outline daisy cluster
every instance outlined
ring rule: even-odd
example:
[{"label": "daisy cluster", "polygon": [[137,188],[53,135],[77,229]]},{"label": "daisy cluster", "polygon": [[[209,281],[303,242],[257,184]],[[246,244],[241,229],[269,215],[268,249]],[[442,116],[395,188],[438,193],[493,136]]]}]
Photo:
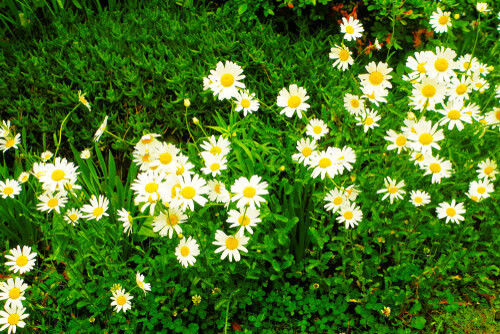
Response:
[{"label": "daisy cluster", "polygon": [[12,129],[10,121],[5,121],[3,120],[0,124],[0,148],[4,154],[7,150],[11,149],[17,149],[21,139],[21,134],[19,133],[16,134]]},{"label": "daisy cluster", "polygon": [[[29,286],[25,283],[23,278],[18,277],[13,278],[8,278],[6,282],[0,282],[0,300],[5,300],[4,310],[0,312],[0,331],[7,329],[9,334],[12,332],[16,333],[17,327],[24,328],[26,324],[24,321],[30,314],[25,313],[27,307],[23,307],[23,301],[26,300],[24,295]],[[9,260],[4,264],[9,267],[9,271],[21,275],[32,270],[35,266],[37,253],[31,251],[31,247],[25,246],[22,249],[19,245],[9,251],[11,255],[4,255]]]},{"label": "daisy cluster", "polygon": [[[112,301],[110,306],[114,306],[114,311],[118,313],[118,312],[123,311],[125,314],[127,310],[132,308],[131,300],[134,298],[131,294],[126,292],[126,290],[122,288],[121,284],[114,284],[111,289],[112,296],[110,297]],[[139,287],[144,293],[146,295],[148,291],[151,291],[151,284],[145,282],[145,276],[138,272],[136,274],[136,281],[137,287]]]}]

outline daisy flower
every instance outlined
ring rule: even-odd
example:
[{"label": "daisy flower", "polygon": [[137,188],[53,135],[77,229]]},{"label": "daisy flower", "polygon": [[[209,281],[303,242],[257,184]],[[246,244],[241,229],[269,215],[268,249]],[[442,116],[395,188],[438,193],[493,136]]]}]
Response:
[{"label": "daisy flower", "polygon": [[478,164],[478,168],[476,171],[479,175],[477,176],[481,179],[485,178],[489,178],[493,180],[497,177],[494,176],[498,173],[496,161],[492,160],[489,158],[486,159]]},{"label": "daisy flower", "polygon": [[17,248],[10,249],[10,253],[13,255],[4,255],[9,261],[5,263],[6,266],[10,266],[9,271],[13,271],[15,273],[19,272],[22,276],[23,273],[31,271],[35,265],[36,262],[35,257],[38,255],[35,252],[31,253],[31,247],[23,246],[22,251],[18,244]]},{"label": "daisy flower", "polygon": [[0,300],[7,300],[5,306],[8,306],[22,308],[22,301],[25,300],[24,293],[28,286],[29,285],[25,284],[23,279],[16,277],[15,280],[13,278],[9,278],[6,283],[4,281],[0,286]]},{"label": "daisy flower", "polygon": [[342,19],[343,23],[340,26],[341,33],[344,33],[344,38],[348,41],[354,40],[352,41],[354,41],[362,36],[361,32],[365,31],[359,20],[355,19],[351,16],[347,20],[344,16]]},{"label": "daisy flower", "polygon": [[88,220],[94,219],[98,221],[104,216],[108,216],[110,215],[106,212],[108,208],[109,202],[107,198],[100,194],[98,199],[94,194],[90,199],[90,204],[84,205],[81,209],[82,212],[87,214],[82,216]]},{"label": "daisy flower", "polygon": [[131,302],[130,302],[133,297],[128,293],[126,293],[124,289],[118,289],[117,291],[113,291],[112,294],[113,296],[111,297],[112,303],[111,301],[111,306],[115,306],[114,311],[118,313],[118,312],[123,311],[124,313],[128,310],[126,309],[131,309]]},{"label": "daisy flower", "polygon": [[440,47],[436,47],[436,53],[430,58],[428,70],[428,75],[430,78],[434,78],[439,82],[450,82],[451,78],[456,76],[454,70],[457,69],[457,65],[454,59],[456,56],[456,52],[449,48]]},{"label": "daisy flower", "polygon": [[411,141],[410,146],[415,150],[423,153],[427,153],[432,154],[432,148],[440,150],[440,146],[436,143],[444,138],[443,130],[438,128],[438,122],[433,126],[431,121],[421,120],[414,127],[415,133],[411,132],[408,137],[408,140]]},{"label": "daisy flower", "polygon": [[2,121],[0,124],[0,136],[5,138],[9,136],[10,134],[10,130],[11,124],[10,120],[4,121],[6,120],[2,120]]},{"label": "daisy flower", "polygon": [[388,101],[384,98],[387,97],[389,92],[387,89],[383,89],[375,90],[370,86],[362,86],[361,89],[363,93],[362,99],[368,99],[369,101],[373,103],[377,106],[379,106],[379,102],[385,103]]},{"label": "daisy flower", "polygon": [[0,181],[0,194],[2,197],[4,199],[8,197],[13,198],[21,193],[21,187],[18,181],[11,179],[6,179],[4,183],[4,181]]},{"label": "daisy flower", "polygon": [[38,197],[40,203],[37,204],[37,209],[43,212],[47,211],[49,214],[53,210],[60,214],[61,207],[63,209],[68,199],[64,191],[54,193],[49,191],[44,193]]},{"label": "daisy flower", "polygon": [[94,142],[99,142],[100,139],[102,135],[105,131],[107,127],[107,124],[108,116],[106,115],[103,121],[96,132],[95,131],[94,138]]},{"label": "daisy flower", "polygon": [[364,127],[364,132],[366,133],[370,129],[372,129],[379,126],[380,125],[376,122],[382,118],[376,113],[378,112],[374,111],[371,111],[367,108],[365,114],[361,116],[357,116],[356,119],[359,122],[355,125],[359,125]]},{"label": "daisy flower", "polygon": [[415,52],[414,57],[410,56],[408,57],[405,65],[413,71],[409,73],[409,76],[416,79],[420,81],[426,77],[427,73],[427,69],[429,58],[433,53],[429,51],[424,51],[420,52]]},{"label": "daisy flower", "polygon": [[144,282],[145,278],[144,275],[140,274],[140,272],[137,272],[136,275],[136,281],[137,285],[144,293],[146,296],[147,291],[151,291],[151,285],[150,283],[146,283]]},{"label": "daisy flower", "polygon": [[191,170],[195,167],[192,163],[188,161],[188,157],[182,154],[179,154],[177,161],[177,169],[175,173],[178,176],[188,177],[194,174],[194,171]]},{"label": "daisy flower", "polygon": [[478,68],[476,72],[480,74],[478,75],[484,76],[488,75],[490,71],[488,65],[483,63],[479,63]]},{"label": "daisy flower", "polygon": [[261,182],[261,176],[253,175],[249,180],[245,177],[239,177],[231,187],[231,193],[235,194],[232,198],[232,202],[237,202],[237,208],[241,208],[248,204],[250,208],[255,209],[256,206],[259,207],[261,202],[265,202],[265,199],[261,196],[269,194],[267,188],[269,184],[265,181]]},{"label": "daisy flower", "polygon": [[195,239],[190,236],[189,238],[182,238],[179,243],[175,250],[175,254],[179,262],[186,268],[190,265],[194,265],[196,261],[195,257],[200,254],[199,247]]},{"label": "daisy flower", "polygon": [[170,207],[166,212],[161,213],[155,217],[152,225],[153,227],[153,232],[158,232],[161,237],[168,236],[171,240],[174,230],[178,234],[182,234],[182,229],[179,224],[185,223],[188,217],[178,208],[174,207]]},{"label": "daisy flower", "polygon": [[463,108],[463,102],[459,100],[448,100],[444,110],[442,108],[436,111],[446,116],[439,120],[439,125],[444,125],[448,122],[448,129],[451,130],[456,126],[459,131],[461,131],[465,128],[462,122],[473,123],[470,115],[466,114]]},{"label": "daisy flower", "polygon": [[477,58],[472,56],[471,54],[465,54],[467,55],[462,55],[457,61],[457,67],[459,71],[464,72],[469,72],[467,71],[475,72],[478,70],[479,66],[479,62]]},{"label": "daisy flower", "polygon": [[210,173],[212,177],[215,177],[216,175],[220,175],[222,170],[226,170],[227,168],[227,164],[226,166],[227,161],[225,156],[221,155],[214,155],[208,152],[202,152],[202,156],[204,160],[205,166],[206,167],[201,168],[201,172],[206,175],[210,175]]},{"label": "daisy flower", "polygon": [[151,164],[151,166],[155,166],[158,167],[160,173],[175,173],[178,167],[179,167],[177,162],[178,158],[178,154],[180,153],[180,149],[174,145],[169,143],[160,142],[153,150],[152,154],[155,158]]},{"label": "daisy flower", "polygon": [[314,152],[311,157],[309,164],[309,168],[314,168],[311,175],[314,179],[315,177],[320,176],[322,180],[325,178],[325,174],[328,174],[332,178],[339,173],[342,168],[339,164],[335,163],[340,156],[340,150],[336,151],[326,151]]},{"label": "daisy flower", "polygon": [[220,247],[215,250],[216,254],[222,251],[221,260],[224,260],[228,255],[231,263],[234,256],[235,261],[240,261],[240,255],[239,251],[248,252],[247,248],[244,247],[248,242],[250,238],[243,235],[243,233],[239,232],[233,235],[226,235],[222,230],[217,230],[215,236],[215,240],[213,244]]},{"label": "daisy flower", "polygon": [[238,92],[238,88],[244,89],[245,85],[241,82],[246,76],[242,74],[244,70],[238,65],[230,61],[226,61],[225,64],[218,62],[215,70],[211,70],[211,79],[213,82],[211,86],[214,96],[218,96],[218,100],[229,99],[237,97]]},{"label": "daisy flower", "polygon": [[229,153],[231,149],[229,140],[226,139],[221,136],[219,136],[217,140],[213,134],[212,136],[208,138],[208,141],[204,141],[200,146],[206,151],[210,152],[211,154],[216,155],[220,154],[225,156]]},{"label": "daisy flower", "polygon": [[411,199],[410,202],[416,207],[423,206],[429,204],[431,199],[430,195],[426,192],[421,190],[416,190],[418,191],[411,191],[410,195]]},{"label": "daisy flower", "polygon": [[90,149],[86,148],[87,149],[82,150],[80,154],[80,157],[85,160],[90,158],[91,156],[91,154]]},{"label": "daisy flower", "polygon": [[299,87],[295,84],[289,85],[289,90],[283,88],[279,93],[277,100],[277,106],[284,108],[280,113],[281,114],[285,113],[286,116],[291,118],[295,112],[300,119],[302,118],[302,111],[306,110],[311,106],[305,102],[310,98],[307,95],[307,91],[303,87]]},{"label": "daisy flower", "polygon": [[43,152],[40,156],[41,158],[44,163],[51,159],[53,155],[54,154],[50,151],[47,151]]},{"label": "daisy flower", "polygon": [[79,90],[78,93],[78,100],[90,111],[91,111],[91,107],[89,103],[85,97],[86,93],[81,94],[81,90]]},{"label": "daisy flower", "polygon": [[45,165],[45,174],[41,176],[39,180],[44,184],[42,186],[45,190],[53,192],[57,189],[64,189],[65,184],[69,182],[72,178],[76,178],[79,173],[77,171],[78,167],[76,167],[72,162],[68,162],[65,158],[56,157],[54,164],[50,163]]},{"label": "daisy flower", "polygon": [[385,188],[378,190],[377,193],[385,193],[383,197],[382,196],[382,200],[385,200],[388,196],[390,199],[390,203],[392,204],[394,199],[402,199],[404,194],[407,193],[402,189],[405,185],[404,179],[398,183],[397,182],[395,178],[394,180],[389,177],[388,177],[384,180]]},{"label": "daisy flower", "polygon": [[410,161],[412,161],[422,169],[426,169],[426,166],[428,162],[432,159],[432,155],[430,154],[413,151],[415,152],[412,152],[410,157]]},{"label": "daisy flower", "polygon": [[471,78],[463,74],[460,79],[456,78],[452,78],[447,87],[447,93],[446,93],[449,97],[449,99],[455,100],[459,100],[461,101],[469,99],[469,95],[472,91],[472,82]]},{"label": "daisy flower", "polygon": [[350,228],[354,228],[361,221],[363,217],[363,213],[355,203],[346,202],[345,204],[340,207],[339,216],[335,219],[340,223],[345,223],[345,227],[346,229]]},{"label": "daisy flower", "polygon": [[387,63],[380,62],[377,64],[372,60],[365,68],[368,73],[359,75],[359,79],[361,80],[361,85],[368,89],[370,91],[374,90],[378,92],[383,90],[387,88],[391,88],[392,84],[388,81],[393,77],[387,73],[391,73],[393,69],[388,67]]},{"label": "daisy flower", "polygon": [[209,200],[213,202],[222,203],[228,204],[230,201],[230,195],[225,186],[221,181],[215,180],[209,180],[207,183],[209,189],[208,194]]},{"label": "daisy flower", "polygon": [[316,140],[318,140],[325,136],[329,131],[327,124],[326,125],[324,121],[314,118],[312,118],[306,128],[306,135],[313,137]]},{"label": "daisy flower", "polygon": [[194,211],[194,202],[198,203],[199,205],[204,206],[208,200],[202,196],[208,193],[208,187],[205,180],[196,174],[192,178],[189,176],[185,176],[181,178],[179,196],[175,200],[174,205],[182,208],[183,209],[188,208],[192,211]]},{"label": "daisy flower", "polygon": [[328,147],[327,152],[331,154],[335,158],[334,162],[338,169],[338,173],[342,174],[345,168],[346,170],[351,171],[353,167],[352,164],[356,163],[356,155],[354,151],[351,147],[345,146],[341,149],[333,147]]},{"label": "daisy flower", "polygon": [[151,198],[154,202],[160,199],[164,200],[167,198],[166,189],[166,184],[164,179],[166,175],[164,173],[160,174],[155,171],[148,171],[143,173],[139,173],[133,183],[132,183],[130,188],[133,190],[136,197],[136,201],[138,201],[139,197],[148,199]]},{"label": "daisy flower", "polygon": [[347,93],[344,97],[344,106],[348,111],[348,112],[354,116],[360,115],[363,113],[364,107],[364,101],[359,98],[358,96]]},{"label": "daisy flower", "polygon": [[17,181],[22,184],[23,183],[27,182],[29,178],[30,174],[27,172],[22,172],[18,177]]},{"label": "daisy flower", "polygon": [[474,103],[470,103],[467,105],[464,104],[463,110],[462,111],[473,119],[477,121],[480,121],[482,117],[480,114],[480,110],[479,106]]},{"label": "daisy flower", "polygon": [[[356,185],[351,185],[346,188],[343,189],[345,193],[347,200],[351,201],[351,202],[356,200],[357,197],[361,192],[357,187]],[[351,179],[352,181],[352,178]]]},{"label": "daisy flower", "polygon": [[469,193],[473,196],[477,197],[479,200],[484,199],[490,197],[490,193],[494,193],[494,186],[492,182],[491,184],[489,179],[485,178],[486,179],[471,182],[469,186]]},{"label": "daisy flower", "polygon": [[68,224],[72,224],[73,226],[78,223],[78,221],[81,217],[82,215],[80,210],[78,209],[73,208],[65,212],[64,218],[67,222]]},{"label": "daisy flower", "polygon": [[383,138],[385,139],[391,143],[387,148],[387,150],[392,150],[397,149],[397,153],[400,154],[402,150],[407,150],[408,148],[408,144],[407,137],[402,133],[398,133],[391,129],[386,132],[387,136]]},{"label": "daisy flower", "polygon": [[336,188],[336,189],[332,190],[326,195],[324,199],[324,200],[328,203],[324,205],[325,210],[330,211],[333,213],[337,212],[345,203],[350,201],[345,197],[346,193],[345,192],[341,190]]},{"label": "daisy flower", "polygon": [[123,209],[117,211],[118,218],[118,222],[119,221],[123,223],[124,231],[125,234],[126,232],[129,236],[133,231],[132,232],[133,222],[133,218],[128,211],[124,208],[121,208]]},{"label": "daisy flower", "polygon": [[45,163],[41,162],[42,163],[37,163],[35,162],[32,167],[33,171],[30,173],[33,175],[39,180],[45,173]]},{"label": "daisy flower", "polygon": [[244,117],[248,114],[246,113],[251,114],[259,109],[260,105],[260,102],[256,99],[255,98],[255,93],[251,93],[251,94],[247,91],[241,91],[236,95],[235,100],[236,106],[235,111],[239,112],[243,110]]},{"label": "daisy flower", "polygon": [[18,149],[18,145],[20,144],[20,140],[21,134],[17,134],[16,136],[8,136],[4,138],[0,138],[0,148],[3,152],[4,153],[11,148]]},{"label": "daisy flower", "polygon": [[338,69],[343,71],[347,70],[349,66],[353,64],[354,60],[351,55],[351,50],[350,52],[349,48],[344,45],[341,46],[335,45],[335,47],[331,49],[329,56],[330,59],[336,59],[332,66],[334,67],[332,68],[338,67]]},{"label": "daisy flower", "polygon": [[14,306],[11,307],[6,305],[4,306],[5,311],[0,311],[0,331],[3,331],[4,329],[8,329],[8,334],[16,332],[17,328],[24,328],[26,324],[23,320],[29,316],[29,314],[23,313],[27,310],[25,308]]},{"label": "daisy flower", "polygon": [[485,2],[479,2],[476,4],[476,8],[478,12],[482,13],[486,13],[492,10],[488,9],[488,4]]},{"label": "daisy flower", "polygon": [[446,224],[450,221],[459,224],[460,221],[464,221],[466,219],[462,216],[466,211],[463,203],[456,203],[454,198],[451,203],[444,202],[440,203],[438,208],[435,208],[439,219],[443,219],[446,218]]},{"label": "daisy flower", "polygon": [[260,215],[260,211],[256,209],[248,208],[241,208],[239,211],[235,210],[229,210],[227,222],[231,223],[230,228],[237,227],[241,228],[237,231],[243,234],[245,230],[252,234],[253,234],[252,227],[256,227],[257,223],[261,222]]},{"label": "daisy flower", "polygon": [[435,32],[440,33],[447,32],[449,27],[451,27],[452,23],[451,24],[450,12],[444,12],[439,8],[437,8],[437,12],[435,12],[431,15],[430,20],[430,24],[434,30]]},{"label": "daisy flower", "polygon": [[431,157],[429,161],[424,165],[426,171],[424,175],[432,174],[432,184],[437,183],[441,183],[441,178],[447,178],[451,177],[452,172],[452,165],[450,161],[438,158],[440,157],[439,156]]},{"label": "daisy flower", "polygon": [[426,106],[428,110],[434,110],[436,104],[440,103],[444,100],[446,91],[446,85],[439,83],[437,80],[427,77],[422,79],[421,83],[415,83],[412,92],[412,96],[409,98],[413,101],[408,105],[413,105],[415,110],[423,110]]},{"label": "daisy flower", "polygon": [[471,86],[473,90],[478,91],[482,94],[485,90],[489,89],[490,86],[488,82],[478,74],[474,74],[472,77],[472,84]]},{"label": "daisy flower", "polygon": [[296,149],[300,152],[292,155],[292,160],[297,161],[300,163],[304,163],[304,165],[308,165],[308,164],[310,160],[311,156],[316,149],[317,145],[315,140],[310,138],[301,138],[297,143]]}]

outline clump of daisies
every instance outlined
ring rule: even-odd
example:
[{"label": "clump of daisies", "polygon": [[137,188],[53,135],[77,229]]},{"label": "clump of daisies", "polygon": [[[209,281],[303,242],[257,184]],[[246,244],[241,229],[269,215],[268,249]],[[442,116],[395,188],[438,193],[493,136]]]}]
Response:
[{"label": "clump of daisies", "polygon": [[0,124],[0,148],[5,155],[5,152],[11,149],[17,150],[21,140],[21,134],[19,133],[16,134],[13,129],[9,120],[2,120]]}]

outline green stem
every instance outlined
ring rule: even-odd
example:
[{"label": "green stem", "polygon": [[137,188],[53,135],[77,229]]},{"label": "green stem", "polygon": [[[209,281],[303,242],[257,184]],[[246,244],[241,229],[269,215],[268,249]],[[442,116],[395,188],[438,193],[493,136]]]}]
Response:
[{"label": "green stem", "polygon": [[106,130],[103,131],[115,138],[132,146],[134,146],[136,145],[132,143],[115,135],[106,129]]},{"label": "green stem", "polygon": [[73,111],[77,109],[79,105],[78,103],[70,112],[69,112],[63,120],[60,127],[59,136],[57,145],[55,153],[53,157],[55,158],[57,156],[58,150],[59,150],[62,138],[62,134],[63,128],[67,120]]}]

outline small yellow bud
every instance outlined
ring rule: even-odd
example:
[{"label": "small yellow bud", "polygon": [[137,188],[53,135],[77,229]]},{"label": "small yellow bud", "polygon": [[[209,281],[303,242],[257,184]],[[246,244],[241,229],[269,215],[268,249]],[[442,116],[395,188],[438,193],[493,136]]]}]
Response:
[{"label": "small yellow bud", "polygon": [[457,20],[460,18],[460,13],[459,15],[458,13],[454,15],[454,19]]},{"label": "small yellow bud", "polygon": [[491,73],[494,69],[494,66],[492,65],[491,64],[488,68],[488,69]]},{"label": "small yellow bud", "polygon": [[237,135],[236,132],[233,132],[232,135],[234,137],[238,136]]},{"label": "small yellow bud", "polygon": [[178,234],[179,239],[183,239],[183,234],[181,233]]},{"label": "small yellow bud", "polygon": [[350,178],[353,183],[356,179],[356,176],[355,175],[351,175]]},{"label": "small yellow bud", "polygon": [[175,310],[172,315],[175,317],[177,316],[177,312]]},{"label": "small yellow bud", "polygon": [[285,166],[282,165],[282,167],[281,165],[279,169],[282,173],[285,169]]},{"label": "small yellow bud", "polygon": [[192,120],[195,125],[198,125],[199,124],[199,120],[195,117],[193,117],[193,120]]},{"label": "small yellow bud", "polygon": [[413,112],[409,112],[407,115],[407,118],[410,120],[414,120],[416,117],[414,113]]},{"label": "small yellow bud", "polygon": [[191,103],[189,99],[184,99],[184,105],[187,109],[191,104]]}]

